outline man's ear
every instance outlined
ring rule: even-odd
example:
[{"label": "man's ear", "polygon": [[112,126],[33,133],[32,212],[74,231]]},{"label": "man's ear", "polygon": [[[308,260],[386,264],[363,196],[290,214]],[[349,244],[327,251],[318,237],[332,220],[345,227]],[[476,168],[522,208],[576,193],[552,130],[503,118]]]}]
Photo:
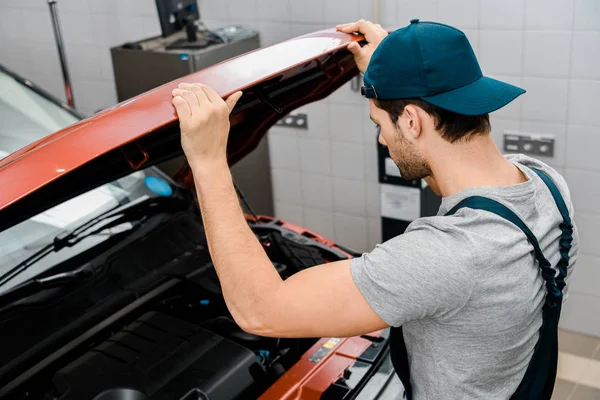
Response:
[{"label": "man's ear", "polygon": [[402,129],[407,140],[412,141],[419,139],[421,135],[423,126],[423,122],[420,113],[418,112],[418,108],[410,104],[405,107],[399,122],[403,124]]}]

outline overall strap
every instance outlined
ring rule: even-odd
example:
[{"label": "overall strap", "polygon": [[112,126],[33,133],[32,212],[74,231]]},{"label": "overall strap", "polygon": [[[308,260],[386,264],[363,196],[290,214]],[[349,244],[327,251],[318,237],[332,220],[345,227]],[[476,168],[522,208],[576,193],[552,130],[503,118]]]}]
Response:
[{"label": "overall strap", "polygon": [[535,256],[540,266],[542,276],[546,284],[547,291],[546,302],[550,307],[554,307],[561,302],[562,292],[558,287],[555,277],[555,271],[549,262],[543,254],[537,239],[530,229],[527,226],[514,212],[504,205],[494,200],[485,197],[477,196],[472,196],[461,201],[454,207],[446,213],[447,216],[455,214],[460,208],[467,208],[483,210],[493,213],[504,219],[509,221],[521,229],[534,249]]},{"label": "overall strap", "polygon": [[559,249],[561,258],[557,265],[559,273],[556,279],[558,289],[562,291],[565,285],[564,279],[566,278],[568,263],[569,265],[569,253],[572,243],[573,225],[565,202],[559,190],[551,178],[539,169],[531,168],[542,180],[548,188],[555,201],[558,209],[564,221],[559,226],[561,233],[561,238],[559,242]]}]

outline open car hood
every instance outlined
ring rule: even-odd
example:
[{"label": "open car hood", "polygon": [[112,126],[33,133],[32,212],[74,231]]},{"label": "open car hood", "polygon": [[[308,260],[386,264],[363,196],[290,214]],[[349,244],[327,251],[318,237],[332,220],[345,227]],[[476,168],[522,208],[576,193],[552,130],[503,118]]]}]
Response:
[{"label": "open car hood", "polygon": [[224,98],[239,90],[245,92],[230,115],[231,127],[228,145],[228,159],[231,166],[257,147],[264,134],[284,115],[303,105],[326,97],[358,73],[351,54],[345,46],[352,41],[362,41],[362,37],[337,32],[332,28],[296,38],[242,55],[166,84],[101,112],[35,142],[0,160],[0,229],[4,229],[70,198],[135,171],[173,158],[182,154],[177,117],[171,102],[171,92],[181,82],[200,82],[211,86]]}]

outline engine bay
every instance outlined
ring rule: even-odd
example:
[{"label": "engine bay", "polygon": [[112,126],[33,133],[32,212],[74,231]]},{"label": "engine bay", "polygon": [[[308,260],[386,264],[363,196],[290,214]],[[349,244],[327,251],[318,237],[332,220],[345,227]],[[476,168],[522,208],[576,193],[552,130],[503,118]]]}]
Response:
[{"label": "engine bay", "polygon": [[[238,327],[227,309],[205,240],[203,227],[197,211],[194,207],[178,213],[158,216],[146,227],[120,243],[103,250],[87,261],[96,272],[92,278],[75,288],[65,288],[36,296],[7,310],[0,310],[1,332],[12,332],[0,343],[0,351],[6,361],[0,369],[1,387],[10,382],[10,399],[95,399],[99,400],[118,399],[255,399],[298,361],[317,339],[289,339],[269,338],[248,334]],[[325,245],[312,234],[300,234],[287,229],[277,220],[248,221],[283,280],[301,270],[321,263],[343,259],[349,256],[345,249]],[[63,265],[64,270],[74,265]]]}]

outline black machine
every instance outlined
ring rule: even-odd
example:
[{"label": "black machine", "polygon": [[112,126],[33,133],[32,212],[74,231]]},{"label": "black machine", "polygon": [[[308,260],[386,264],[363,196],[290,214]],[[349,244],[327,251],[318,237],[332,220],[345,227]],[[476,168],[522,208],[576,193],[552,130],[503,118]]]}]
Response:
[{"label": "black machine", "polygon": [[196,22],[200,20],[200,16],[196,0],[156,0],[157,8],[163,37],[167,37],[184,29],[186,30],[187,36],[187,40],[181,40],[171,44],[166,48],[171,49],[201,49],[209,46],[211,42],[203,38],[198,39]]}]

